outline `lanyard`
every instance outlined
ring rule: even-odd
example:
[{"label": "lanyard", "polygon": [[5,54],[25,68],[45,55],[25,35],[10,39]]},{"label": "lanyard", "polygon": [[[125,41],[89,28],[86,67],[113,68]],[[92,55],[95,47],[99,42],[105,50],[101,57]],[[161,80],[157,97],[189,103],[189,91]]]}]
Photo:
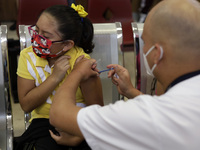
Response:
[{"label": "lanyard", "polygon": [[179,77],[172,82],[167,88],[165,92],[167,92],[170,88],[179,83],[185,80],[193,77],[200,74],[200,70],[196,71],[193,72],[189,73],[188,73]]}]

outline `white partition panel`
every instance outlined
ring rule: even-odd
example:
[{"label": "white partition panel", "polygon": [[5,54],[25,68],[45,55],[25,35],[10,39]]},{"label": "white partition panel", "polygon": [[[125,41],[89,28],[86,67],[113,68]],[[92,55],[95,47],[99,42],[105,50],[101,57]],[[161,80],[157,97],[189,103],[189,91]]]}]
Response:
[{"label": "white partition panel", "polygon": [[[120,47],[120,46],[122,42],[122,30],[121,25],[118,21],[117,23],[105,23],[93,24],[94,28],[94,41],[95,47],[93,52],[90,56],[98,61],[97,66],[99,70],[107,69],[105,68],[109,64],[118,64],[123,65],[123,60],[122,53]],[[112,84],[111,80],[107,78],[107,72],[105,72],[100,74],[100,76],[102,83],[103,92],[104,104],[114,103],[116,100],[120,99],[116,86]]]}]

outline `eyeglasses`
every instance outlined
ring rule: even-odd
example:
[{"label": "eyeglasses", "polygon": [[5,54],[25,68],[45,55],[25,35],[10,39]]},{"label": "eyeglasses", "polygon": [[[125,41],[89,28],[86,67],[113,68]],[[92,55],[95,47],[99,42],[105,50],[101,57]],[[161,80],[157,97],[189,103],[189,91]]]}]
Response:
[{"label": "eyeglasses", "polygon": [[33,40],[34,39],[37,37],[37,38],[42,45],[43,43],[43,46],[51,45],[51,44],[60,42],[64,42],[67,40],[64,40],[52,41],[48,39],[43,36],[38,34],[39,33],[34,30],[35,29],[35,25],[32,25],[28,27],[28,29],[29,33]]}]

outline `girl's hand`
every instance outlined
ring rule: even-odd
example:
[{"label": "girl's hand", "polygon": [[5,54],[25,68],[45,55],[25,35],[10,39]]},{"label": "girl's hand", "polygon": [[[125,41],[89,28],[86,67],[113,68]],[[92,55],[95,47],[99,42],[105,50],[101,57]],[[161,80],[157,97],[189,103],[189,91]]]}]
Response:
[{"label": "girl's hand", "polygon": [[70,56],[65,55],[60,57],[56,60],[56,61],[54,65],[54,69],[52,75],[54,78],[58,80],[58,82],[61,82],[65,76],[65,75],[67,72],[67,71],[70,67],[69,61],[70,57]]}]

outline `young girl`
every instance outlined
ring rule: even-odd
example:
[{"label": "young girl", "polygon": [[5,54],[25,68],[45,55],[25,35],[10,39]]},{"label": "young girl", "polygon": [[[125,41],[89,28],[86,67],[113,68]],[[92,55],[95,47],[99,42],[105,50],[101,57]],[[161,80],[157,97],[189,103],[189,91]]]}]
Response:
[{"label": "young girl", "polygon": [[[22,108],[27,113],[31,112],[30,126],[20,138],[16,138],[16,143],[15,149],[24,149],[33,148],[37,150],[42,149],[54,150],[61,149],[65,149],[68,147],[59,145],[50,137],[49,130],[55,130],[49,123],[49,112],[54,95],[57,89],[62,83],[66,77],[72,70],[78,57],[83,55],[87,59],[91,58],[87,53],[91,53],[94,46],[92,42],[93,38],[93,27],[91,22],[86,17],[87,14],[82,6],[73,4],[72,8],[68,6],[58,5],[53,6],[43,11],[35,25],[29,27],[29,30],[31,37],[32,46],[29,47],[21,51],[19,60],[17,73],[18,77],[18,91],[19,101]],[[103,105],[102,91],[101,83],[99,77],[89,78],[88,82],[81,83],[76,93],[76,104],[81,107],[84,107],[91,104],[98,104]],[[73,147],[76,149],[90,149],[84,141],[77,147]]]}]

